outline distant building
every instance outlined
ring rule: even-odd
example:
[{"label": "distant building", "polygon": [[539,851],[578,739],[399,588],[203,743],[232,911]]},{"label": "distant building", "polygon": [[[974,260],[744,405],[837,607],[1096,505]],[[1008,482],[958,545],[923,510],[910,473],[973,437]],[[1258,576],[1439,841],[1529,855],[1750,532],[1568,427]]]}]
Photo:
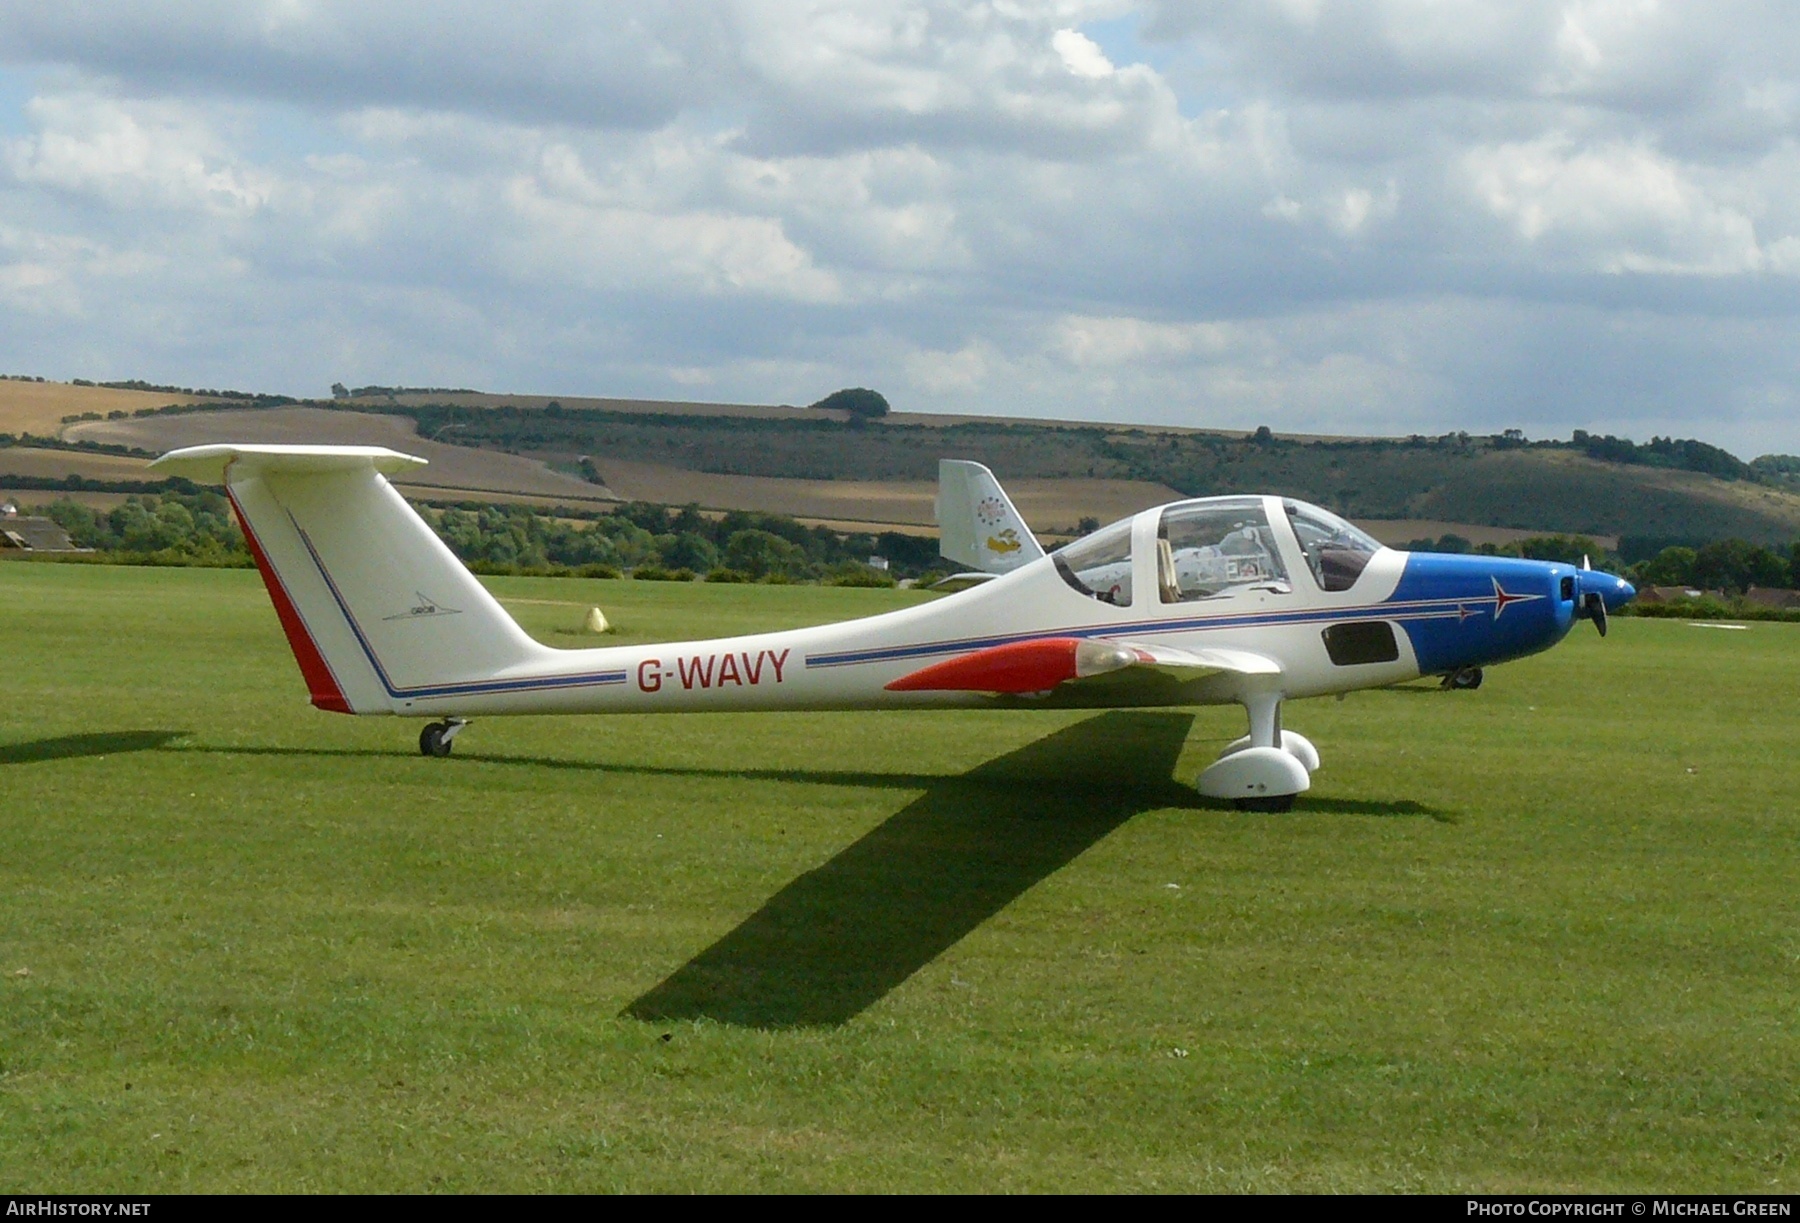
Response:
[{"label": "distant building", "polygon": [[1679,586],[1649,586],[1639,590],[1637,601],[1644,604],[1661,604],[1690,599],[1698,599],[1706,593],[1702,590]]},{"label": "distant building", "polygon": [[1800,591],[1775,588],[1761,588],[1753,586],[1747,590],[1744,597],[1747,602],[1778,609],[1791,609],[1800,608]]},{"label": "distant building", "polygon": [[8,506],[10,514],[0,510],[0,555],[26,553],[80,552],[89,550],[76,547],[65,530],[49,518],[19,515],[14,507]]}]

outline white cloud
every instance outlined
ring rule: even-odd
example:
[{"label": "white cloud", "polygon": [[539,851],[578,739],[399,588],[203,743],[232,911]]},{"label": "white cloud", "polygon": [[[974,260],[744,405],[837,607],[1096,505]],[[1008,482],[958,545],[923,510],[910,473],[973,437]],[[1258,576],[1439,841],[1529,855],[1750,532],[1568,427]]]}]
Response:
[{"label": "white cloud", "polygon": [[1216,357],[1243,346],[1241,330],[1230,324],[1212,323],[1173,324],[1126,317],[1069,317],[1056,321],[1051,330],[1053,349],[1077,367],[1101,366],[1149,362],[1168,363],[1197,352]]},{"label": "white cloud", "polygon": [[904,374],[912,385],[930,395],[979,393],[986,389],[998,355],[988,343],[972,341],[954,350],[916,349],[905,357]]},{"label": "white cloud", "polygon": [[1077,30],[1064,28],[1055,32],[1051,43],[1070,72],[1078,76],[1090,78],[1101,78],[1109,76],[1115,72],[1115,68],[1096,43]]},{"label": "white cloud", "polygon": [[509,227],[500,247],[508,275],[521,280],[562,280],[609,293],[635,291],[661,297],[693,292],[714,295],[741,293],[809,302],[830,302],[843,296],[836,276],[815,266],[808,254],[787,238],[778,220],[710,212],[660,212],[585,203],[544,194],[539,183],[520,178],[510,186],[505,199],[518,223]]},{"label": "white cloud", "polygon": [[8,261],[0,255],[0,303],[4,303],[7,309],[35,314],[49,313],[71,315],[79,314],[80,303],[61,268],[54,263],[36,260],[29,257]]},{"label": "white cloud", "polygon": [[1373,222],[1392,217],[1398,209],[1398,191],[1395,182],[1389,181],[1380,194],[1366,187],[1351,187],[1338,192],[1332,201],[1328,213],[1333,228],[1347,237],[1354,237],[1363,233]]},{"label": "white cloud", "polygon": [[1302,215],[1303,209],[1301,204],[1283,194],[1277,194],[1262,207],[1263,215],[1288,221],[1295,221]]},{"label": "white cloud", "polygon": [[165,103],[127,102],[90,93],[32,98],[26,113],[39,131],[4,144],[5,165],[17,181],[97,197],[119,207],[160,206],[197,209],[217,214],[248,214],[266,205],[276,187],[269,175],[231,163],[224,144],[203,118],[187,106]]},{"label": "white cloud", "polygon": [[1511,222],[1526,243],[1548,247],[1565,259],[1605,273],[1638,272],[1726,275],[1758,271],[1767,265],[1752,219],[1740,209],[1714,198],[1680,166],[1643,143],[1611,143],[1583,150],[1561,133],[1533,141],[1471,150],[1465,162],[1475,193],[1495,215]]}]

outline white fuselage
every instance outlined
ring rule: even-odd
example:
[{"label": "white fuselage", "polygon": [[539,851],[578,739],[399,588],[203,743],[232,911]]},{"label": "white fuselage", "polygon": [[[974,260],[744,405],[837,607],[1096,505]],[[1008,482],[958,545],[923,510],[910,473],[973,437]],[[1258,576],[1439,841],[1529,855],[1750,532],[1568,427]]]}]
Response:
[{"label": "white fuselage", "polygon": [[[564,651],[459,683],[443,681],[447,659],[432,648],[431,637],[443,619],[426,614],[397,627],[416,638],[389,660],[370,653],[395,714],[414,716],[468,716],[510,713],[684,712],[702,710],[845,709],[1095,703],[1087,696],[999,697],[975,692],[889,691],[885,685],[935,662],[996,645],[1043,637],[1076,637],[1182,648],[1228,648],[1265,656],[1280,665],[1282,696],[1305,697],[1399,682],[1420,673],[1404,633],[1397,635],[1400,657],[1384,662],[1334,666],[1320,636],[1335,612],[1375,606],[1394,593],[1407,556],[1387,549],[1375,555],[1350,591],[1315,589],[1305,559],[1274,498],[1270,498],[1273,533],[1292,581],[1247,587],[1191,602],[1164,602],[1156,573],[1157,510],[1144,511],[1133,522],[1134,548],[1126,567],[1131,590],[1129,607],[1080,594],[1059,575],[1050,556],[980,586],[918,607],[827,626],[712,640]],[[1239,677],[1219,674],[1181,687],[1178,704],[1223,703],[1241,699]],[[1219,564],[1210,558],[1176,556],[1195,567]],[[1131,696],[1107,696],[1103,704],[1141,704]],[[404,658],[418,659],[417,676],[409,675]]]}]

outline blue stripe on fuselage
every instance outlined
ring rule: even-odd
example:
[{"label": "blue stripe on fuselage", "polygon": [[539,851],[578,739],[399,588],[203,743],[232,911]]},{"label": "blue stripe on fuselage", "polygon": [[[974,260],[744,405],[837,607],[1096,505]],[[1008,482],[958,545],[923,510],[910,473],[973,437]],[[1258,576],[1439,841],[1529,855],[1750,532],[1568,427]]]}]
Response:
[{"label": "blue stripe on fuselage", "polygon": [[1476,555],[1411,553],[1391,602],[1433,601],[1459,605],[1466,601],[1466,614],[1428,619],[1398,618],[1412,643],[1421,674],[1436,674],[1464,667],[1492,664],[1538,652],[1559,642],[1573,624],[1575,604],[1562,598],[1562,579],[1578,572],[1565,564]]}]

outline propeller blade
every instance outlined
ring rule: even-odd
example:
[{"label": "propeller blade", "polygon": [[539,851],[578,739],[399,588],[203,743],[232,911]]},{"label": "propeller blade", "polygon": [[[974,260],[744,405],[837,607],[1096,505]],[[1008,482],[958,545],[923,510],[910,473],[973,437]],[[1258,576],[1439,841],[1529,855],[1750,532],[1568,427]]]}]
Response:
[{"label": "propeller blade", "polygon": [[1607,611],[1604,599],[1599,592],[1587,592],[1583,598],[1583,613],[1593,620],[1601,637],[1606,637],[1608,629]]}]

